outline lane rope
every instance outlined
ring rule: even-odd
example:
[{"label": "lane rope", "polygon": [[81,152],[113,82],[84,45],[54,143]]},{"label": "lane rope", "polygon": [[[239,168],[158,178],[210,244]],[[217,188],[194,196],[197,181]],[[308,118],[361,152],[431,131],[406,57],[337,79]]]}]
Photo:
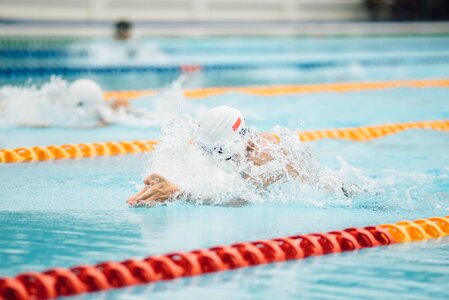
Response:
[{"label": "lane rope", "polygon": [[10,49],[0,49],[0,58],[11,59],[22,59],[26,58],[45,59],[70,58],[86,58],[89,56],[89,52],[86,50],[78,50],[56,49],[44,49],[22,48],[14,48]]},{"label": "lane rope", "polygon": [[[272,96],[326,92],[339,93],[360,91],[369,90],[375,90],[399,88],[449,88],[449,79],[441,79],[415,80],[398,80],[388,81],[366,82],[333,83],[319,84],[295,85],[260,86],[250,87],[216,87],[192,89],[186,89],[183,96],[190,99],[198,99],[222,95],[226,93],[240,93],[258,96]],[[146,96],[152,96],[157,94],[158,90],[130,90],[128,91],[109,91],[104,93],[105,99],[109,100],[113,99],[128,100]]]},{"label": "lane rope", "polygon": [[172,280],[178,278],[196,276],[254,266],[343,252],[407,242],[423,241],[449,235],[449,216],[408,221],[404,221],[360,228],[355,227],[323,233],[316,233],[237,243],[227,246],[218,246],[186,252],[174,252],[167,254],[150,256],[143,259],[130,259],[120,262],[108,261],[93,265],[85,264],[68,269],[62,268],[55,268],[42,272],[25,272],[14,277],[0,278],[0,299],[7,300],[51,299],[59,297],[70,296],[162,281]]},{"label": "lane rope", "polygon": [[[0,149],[0,163],[14,163],[40,161],[54,160],[74,158],[83,158],[103,156],[113,156],[132,153],[141,153],[153,151],[157,143],[155,140],[146,141],[142,140],[137,141],[105,142],[90,143],[70,144],[44,146],[24,147],[13,149]],[[449,131],[449,120],[439,120],[435,121],[423,121],[404,123],[390,124],[360,127],[321,130],[305,131],[299,133],[299,138],[304,142],[309,142],[322,139],[337,139],[363,142],[393,134],[396,134],[405,130],[414,129],[423,129],[441,131]]]},{"label": "lane rope", "polygon": [[[310,70],[330,68],[347,68],[353,66],[354,64],[368,67],[375,66],[382,66],[425,65],[440,65],[449,63],[449,55],[425,55],[427,56],[406,57],[400,56],[394,57],[370,58],[335,60],[325,60],[290,62],[280,62],[276,61],[268,62],[241,63],[225,64],[214,64],[194,65],[194,71],[212,72],[235,71],[288,68],[289,69]],[[7,76],[32,76],[55,75],[71,75],[87,73],[96,74],[120,74],[132,72],[141,73],[150,73],[167,74],[180,73],[190,71],[189,64],[185,65],[154,65],[150,66],[144,65],[136,66],[132,65],[110,66],[97,66],[53,65],[21,66],[0,66],[0,75]]]}]

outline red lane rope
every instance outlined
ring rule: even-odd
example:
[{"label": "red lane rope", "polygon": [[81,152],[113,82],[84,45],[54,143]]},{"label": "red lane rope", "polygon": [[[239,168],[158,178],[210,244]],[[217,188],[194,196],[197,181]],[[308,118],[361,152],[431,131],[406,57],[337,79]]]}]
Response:
[{"label": "red lane rope", "polygon": [[50,299],[63,296],[69,296],[154,282],[229,270],[245,267],[265,264],[347,251],[354,251],[364,248],[383,246],[397,243],[424,240],[449,235],[449,217],[438,217],[413,221],[404,221],[393,224],[386,224],[361,228],[349,228],[332,232],[300,235],[248,242],[242,242],[227,246],[219,246],[187,252],[178,252],[161,255],[150,256],[141,260],[131,259],[120,262],[105,262],[95,265],[81,265],[68,269],[56,268],[41,272],[30,272],[22,273],[13,278],[0,278],[0,300]]}]

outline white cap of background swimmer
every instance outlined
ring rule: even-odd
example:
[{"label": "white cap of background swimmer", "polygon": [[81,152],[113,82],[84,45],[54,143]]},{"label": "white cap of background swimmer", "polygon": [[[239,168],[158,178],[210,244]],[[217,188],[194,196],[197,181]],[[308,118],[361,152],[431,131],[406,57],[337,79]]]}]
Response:
[{"label": "white cap of background swimmer", "polygon": [[222,105],[213,108],[206,112],[201,119],[199,125],[199,131],[198,136],[200,145],[204,146],[221,154],[225,154],[226,158],[245,149],[247,135],[248,131],[245,120],[241,112],[236,109],[226,105]]},{"label": "white cap of background swimmer", "polygon": [[100,86],[95,82],[91,80],[87,79],[80,79],[75,81],[70,85],[69,90],[70,95],[75,98],[79,106],[84,107],[96,107],[101,104],[104,100],[103,96],[103,92]]}]

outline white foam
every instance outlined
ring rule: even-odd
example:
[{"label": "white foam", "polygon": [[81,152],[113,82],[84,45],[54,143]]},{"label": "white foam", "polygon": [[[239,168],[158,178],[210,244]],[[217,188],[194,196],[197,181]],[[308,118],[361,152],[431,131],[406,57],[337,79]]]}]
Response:
[{"label": "white foam", "polygon": [[[206,153],[195,143],[197,125],[190,116],[180,114],[162,129],[160,140],[156,150],[152,154],[152,158],[149,169],[149,173],[158,173],[179,186],[186,195],[185,200],[198,204],[226,205],[230,204],[298,201],[305,205],[320,206],[328,205],[328,200],[332,198],[333,204],[350,205],[352,199],[345,196],[342,190],[343,179],[336,173],[320,167],[311,148],[300,141],[295,131],[280,127],[273,128],[273,132],[280,136],[281,140],[280,144],[266,143],[256,135],[252,134],[251,139],[261,150],[271,152],[272,162],[259,166],[244,158],[244,152],[239,156],[227,161]],[[263,182],[274,177],[282,178],[265,189]],[[357,192],[350,184],[346,184],[349,193]],[[288,170],[293,168],[300,176],[292,176]]]},{"label": "white foam", "polygon": [[[170,123],[163,127],[159,145],[152,155],[148,173],[159,173],[180,187],[186,194],[182,200],[197,204],[224,205],[274,203],[283,203],[294,202],[301,205],[315,207],[346,207],[386,211],[408,210],[412,211],[419,210],[425,211],[435,209],[449,210],[447,203],[447,193],[438,192],[438,187],[446,184],[449,177],[448,170],[436,175],[424,173],[403,172],[396,170],[385,170],[379,169],[372,173],[354,167],[341,158],[335,157],[340,162],[340,166],[333,170],[318,163],[315,153],[309,144],[302,143],[298,138],[297,131],[277,126],[270,130],[280,137],[280,144],[265,143],[253,133],[250,139],[257,144],[262,151],[271,153],[272,161],[264,165],[259,166],[240,157],[236,157],[231,161],[222,160],[217,156],[205,154],[195,142],[197,125],[190,116],[179,114]],[[276,176],[281,179],[265,188],[262,182]],[[296,170],[299,176],[292,176],[288,168]]]},{"label": "white foam", "polygon": [[183,96],[182,85],[184,81],[183,77],[177,80],[154,99],[154,106],[151,110],[144,108],[134,107],[113,109],[107,102],[96,105],[80,105],[80,101],[69,93],[69,83],[59,77],[52,77],[50,81],[40,86],[32,85],[23,87],[7,86],[0,88],[0,127],[49,127],[53,126],[62,127],[73,127],[88,128],[114,124],[136,127],[160,126],[164,124],[179,111],[179,106],[186,101]]},{"label": "white foam", "polygon": [[50,81],[39,87],[35,85],[25,87],[5,86],[0,89],[0,127],[31,126],[59,126],[68,123],[76,109],[75,99],[71,98],[68,92],[68,83],[60,78],[56,77],[52,77]]}]

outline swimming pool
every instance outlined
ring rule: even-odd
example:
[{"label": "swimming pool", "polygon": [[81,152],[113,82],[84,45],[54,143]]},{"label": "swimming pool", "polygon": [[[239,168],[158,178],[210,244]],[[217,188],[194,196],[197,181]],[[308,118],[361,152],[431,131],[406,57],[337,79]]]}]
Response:
[{"label": "swimming pool", "polygon": [[[0,165],[0,229],[0,276],[11,276],[26,270],[42,270],[56,266],[68,267],[79,264],[122,259],[272,237],[369,225],[449,214],[449,135],[445,132],[412,130],[364,143],[335,140],[323,140],[310,143],[321,165],[367,185],[376,192],[361,195],[349,201],[311,194],[290,194],[284,199],[249,205],[239,208],[178,203],[152,208],[128,208],[125,201],[148,170],[152,156],[147,154],[60,161]],[[385,299],[395,297],[410,299],[434,298],[444,299],[449,296],[446,285],[449,278],[448,237],[439,240],[391,246],[282,263],[83,296],[92,299],[177,299],[245,299],[300,298],[323,299]],[[241,39],[237,38],[165,39],[143,41],[164,57],[154,65],[189,64],[235,64],[271,62],[270,66],[252,70],[230,68],[190,74],[186,87],[288,84],[428,78],[448,78],[449,62],[417,63],[423,56],[442,57],[449,55],[449,38],[443,37],[299,38]],[[275,125],[301,130],[357,126],[424,120],[449,119],[448,88],[398,88],[394,89],[340,93],[314,93],[265,97],[233,93],[190,102],[181,109],[194,115],[220,103],[239,107],[255,130],[268,131]],[[53,68],[57,64],[66,64],[70,69],[79,63],[99,67],[115,65],[146,66],[152,58],[144,55],[138,59],[125,58],[104,62],[92,60],[112,42],[85,40],[55,42],[39,39],[28,45],[2,41],[2,49],[28,49],[28,59],[2,56],[3,65]],[[135,128],[116,126],[89,130],[52,128],[0,128],[0,148],[114,140],[159,139],[159,128]],[[98,80],[106,90],[161,88],[179,76],[179,72],[98,72],[91,70],[86,73],[63,73],[66,79],[85,76]],[[0,84],[25,84],[29,78],[36,82],[47,82],[49,73],[2,75]],[[318,61],[350,61],[350,63],[320,68],[271,67],[276,64],[308,63]],[[366,63],[399,56],[408,58],[395,64]],[[143,98],[132,103],[151,108],[155,96]],[[45,49],[54,57],[37,57],[30,52]],[[56,56],[56,50],[66,53],[63,58]],[[338,157],[347,162],[340,165]]]}]

